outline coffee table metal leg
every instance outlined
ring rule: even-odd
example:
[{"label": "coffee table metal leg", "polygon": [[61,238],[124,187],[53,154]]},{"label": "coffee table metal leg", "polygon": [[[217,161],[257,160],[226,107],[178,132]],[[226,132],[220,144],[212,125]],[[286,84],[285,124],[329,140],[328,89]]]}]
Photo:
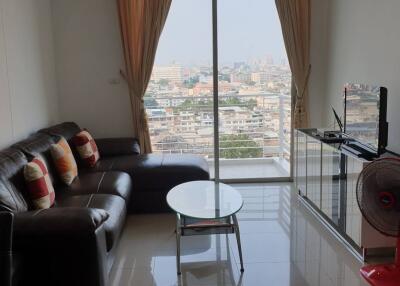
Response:
[{"label": "coffee table metal leg", "polygon": [[181,228],[181,221],[180,216],[181,215],[177,214],[176,221],[176,258],[177,274],[180,275],[181,275],[180,256],[180,246]]},{"label": "coffee table metal leg", "polygon": [[232,217],[234,224],[235,231],[237,242],[239,255],[241,267],[240,271],[242,272],[244,271],[243,262],[242,251],[241,246],[240,235],[239,226],[237,218],[235,214],[233,214]]}]

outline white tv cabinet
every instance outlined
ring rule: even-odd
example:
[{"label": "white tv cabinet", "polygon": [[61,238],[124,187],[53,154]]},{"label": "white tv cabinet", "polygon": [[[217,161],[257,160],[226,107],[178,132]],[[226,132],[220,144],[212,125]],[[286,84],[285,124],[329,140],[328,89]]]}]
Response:
[{"label": "white tv cabinet", "polygon": [[320,137],[315,136],[317,129],[296,129],[294,136],[294,175],[296,188],[301,200],[333,234],[337,236],[350,251],[360,259],[365,261],[368,255],[382,248],[395,247],[396,243],[395,239],[383,235],[374,229],[361,215],[356,198],[356,185],[358,176],[364,167],[369,161],[340,149],[340,144],[329,144],[322,142]]}]

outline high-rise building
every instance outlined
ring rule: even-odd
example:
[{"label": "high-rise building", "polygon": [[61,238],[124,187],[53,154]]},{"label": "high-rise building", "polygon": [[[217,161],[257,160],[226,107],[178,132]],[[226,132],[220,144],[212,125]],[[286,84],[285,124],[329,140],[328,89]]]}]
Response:
[{"label": "high-rise building", "polygon": [[231,74],[230,79],[232,84],[233,83],[247,83],[251,81],[251,75],[248,73],[233,73],[235,74]]},{"label": "high-rise building", "polygon": [[183,80],[183,73],[184,71],[182,66],[178,65],[172,65],[168,66],[154,66],[152,74],[152,80],[157,81],[163,80],[167,80],[171,82],[182,82]]},{"label": "high-rise building", "polygon": [[274,60],[272,55],[271,54],[267,54],[269,55],[266,55],[265,60],[267,65],[272,65],[274,64]]},{"label": "high-rise building", "polygon": [[265,72],[255,72],[251,74],[251,81],[252,81],[258,84],[266,83],[269,79],[268,74]]},{"label": "high-rise building", "polygon": [[240,69],[244,68],[246,65],[246,63],[244,62],[234,62],[233,67],[233,68],[237,70]]}]

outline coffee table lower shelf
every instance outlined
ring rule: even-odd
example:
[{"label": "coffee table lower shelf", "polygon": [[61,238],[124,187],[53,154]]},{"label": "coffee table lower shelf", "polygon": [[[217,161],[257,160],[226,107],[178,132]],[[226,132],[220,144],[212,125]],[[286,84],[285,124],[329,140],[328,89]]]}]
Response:
[{"label": "coffee table lower shelf", "polygon": [[181,275],[180,250],[180,240],[181,236],[201,235],[220,234],[226,234],[235,233],[237,242],[240,262],[241,267],[239,271],[244,272],[242,253],[240,237],[240,233],[239,226],[237,218],[235,214],[233,214],[225,218],[217,219],[196,219],[187,217],[177,213],[176,216],[176,242],[177,246],[176,253],[177,275]]}]

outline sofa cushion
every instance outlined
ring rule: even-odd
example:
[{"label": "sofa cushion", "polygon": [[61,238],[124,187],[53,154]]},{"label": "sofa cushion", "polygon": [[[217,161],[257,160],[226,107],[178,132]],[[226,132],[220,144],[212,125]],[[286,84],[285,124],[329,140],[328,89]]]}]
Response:
[{"label": "sofa cushion", "polygon": [[101,157],[107,157],[127,155],[136,155],[140,154],[140,148],[138,140],[135,138],[119,137],[121,138],[99,138],[101,139],[96,138],[96,143]]},{"label": "sofa cushion", "polygon": [[57,197],[62,196],[87,195],[88,194],[107,194],[119,196],[128,202],[132,186],[131,179],[129,175],[122,172],[111,171],[109,172],[101,172],[85,173],[81,174],[74,180],[70,186],[60,186],[56,189]]},{"label": "sofa cushion", "polygon": [[24,167],[24,176],[27,183],[28,189],[28,193],[35,209],[45,209],[49,208],[54,205],[55,198],[55,194],[53,186],[48,174],[48,170],[46,164],[40,156],[37,156],[30,162]]},{"label": "sofa cushion", "polygon": [[135,160],[136,160],[138,156],[136,155],[129,155],[125,156],[102,157],[100,159],[93,168],[83,168],[82,170],[87,172],[91,172],[96,171],[94,172],[109,171],[114,170],[123,171],[128,173],[133,176],[133,167],[137,165],[136,164]]},{"label": "sofa cushion", "polygon": [[125,200],[119,196],[103,194],[90,194],[92,195],[69,196],[64,197],[57,202],[58,207],[80,207],[95,208],[104,210],[110,215],[105,224],[107,251],[110,251],[115,245],[117,243],[123,228],[125,222],[126,212],[126,207]]},{"label": "sofa cushion", "polygon": [[203,156],[194,155],[186,154],[164,154],[163,157],[162,167],[163,173],[162,171],[163,176],[167,182],[172,181],[178,177],[185,176],[185,181],[202,180],[209,180],[209,167],[207,162]]},{"label": "sofa cushion", "polygon": [[97,163],[94,168],[81,169],[79,173],[95,171],[108,171],[113,170],[127,172],[133,179],[133,191],[128,206],[130,212],[136,212],[145,213],[164,212],[170,210],[166,202],[166,195],[170,189],[179,184],[190,181],[197,180],[208,180],[209,176],[208,165],[205,159],[199,156],[191,155],[174,155],[148,154],[146,155],[140,155],[118,156],[102,158]]},{"label": "sofa cushion", "polygon": [[70,185],[77,176],[78,174],[78,170],[76,162],[69,145],[67,141],[63,137],[55,144],[51,145],[50,149],[52,158],[59,175],[61,179],[65,184]]},{"label": "sofa cushion", "polygon": [[73,137],[72,141],[80,156],[80,159],[87,165],[85,166],[93,167],[99,159],[100,158],[98,149],[95,141],[93,138],[90,133],[84,130],[80,132]]}]

